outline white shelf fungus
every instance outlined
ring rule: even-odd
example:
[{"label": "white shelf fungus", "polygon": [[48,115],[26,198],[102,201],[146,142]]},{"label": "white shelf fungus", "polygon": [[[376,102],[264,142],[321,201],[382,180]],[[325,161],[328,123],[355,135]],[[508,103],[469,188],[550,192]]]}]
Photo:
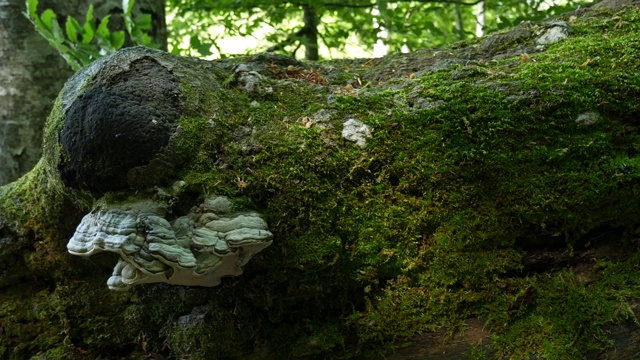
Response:
[{"label": "white shelf fungus", "polygon": [[120,258],[107,285],[113,290],[125,290],[136,284],[161,282],[178,285],[197,286],[217,286],[223,277],[241,275],[243,266],[257,253],[272,244],[272,233],[268,231],[266,222],[256,213],[230,214],[231,204],[226,197],[212,197],[186,215],[175,219],[171,223],[164,218],[159,210],[160,206],[148,201],[111,207],[102,205],[96,208],[84,217],[67,245],[68,251],[75,255],[86,256],[105,251],[119,254]]}]

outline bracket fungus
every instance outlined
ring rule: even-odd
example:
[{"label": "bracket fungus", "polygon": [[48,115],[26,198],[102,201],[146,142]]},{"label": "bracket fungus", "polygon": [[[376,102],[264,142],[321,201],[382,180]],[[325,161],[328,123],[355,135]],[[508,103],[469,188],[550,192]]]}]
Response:
[{"label": "bracket fungus", "polygon": [[125,196],[129,193],[143,194],[175,180],[189,155],[179,144],[183,131],[181,120],[189,108],[189,98],[184,92],[186,84],[207,94],[221,89],[216,71],[200,72],[205,62],[195,59],[183,61],[162,51],[141,47],[125,49],[98,60],[77,73],[69,80],[62,91],[60,111],[49,121],[55,124],[46,141],[57,144],[44,158],[56,169],[64,186],[80,190],[102,200],[84,217],[66,247],[74,255],[88,256],[100,252],[116,252],[120,257],[107,284],[111,289],[122,290],[137,284],[161,282],[180,285],[212,286],[219,285],[221,277],[242,274],[242,268],[252,256],[271,244],[272,234],[268,231],[266,222],[256,213],[231,213],[231,202],[225,197],[208,198],[199,206],[169,217],[164,203],[150,200],[130,199],[117,204],[104,199]]},{"label": "bracket fungus", "polygon": [[136,284],[161,282],[178,285],[213,287],[221,283],[221,277],[241,275],[243,266],[256,254],[272,243],[272,234],[267,228],[266,222],[256,213],[231,213],[231,202],[225,197],[211,197],[201,205],[192,209],[188,214],[174,219],[170,222],[165,217],[161,205],[148,200],[127,203],[119,206],[99,205],[83,218],[67,245],[68,252],[75,255],[88,256],[100,252],[119,253],[120,257],[107,284],[112,290],[125,290]]}]

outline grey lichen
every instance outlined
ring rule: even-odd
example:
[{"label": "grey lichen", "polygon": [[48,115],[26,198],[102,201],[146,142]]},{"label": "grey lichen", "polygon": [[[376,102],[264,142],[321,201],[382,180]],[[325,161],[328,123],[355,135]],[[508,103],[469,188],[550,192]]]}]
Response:
[{"label": "grey lichen", "polygon": [[571,31],[571,27],[564,21],[552,21],[547,25],[543,27],[537,32],[538,37],[535,42],[539,45],[545,45],[557,42],[564,39],[570,35]]},{"label": "grey lichen", "polygon": [[346,121],[343,125],[342,136],[346,139],[350,141],[354,141],[359,147],[364,148],[366,147],[366,138],[371,137],[371,128],[367,125],[360,121],[356,119],[351,118]]},{"label": "grey lichen", "polygon": [[262,96],[267,95],[273,93],[273,88],[269,86],[264,84],[264,78],[261,74],[256,71],[252,70],[250,66],[246,64],[240,64],[235,66],[233,70],[238,84],[241,88],[251,95],[257,95]]},{"label": "grey lichen", "polygon": [[599,113],[594,111],[590,111],[580,114],[575,120],[575,121],[578,125],[583,126],[590,126],[595,124],[599,121],[600,117]]},{"label": "grey lichen", "polygon": [[217,286],[223,277],[241,275],[243,266],[257,253],[271,244],[273,235],[268,231],[266,222],[256,213],[231,214],[231,202],[226,197],[211,197],[198,207],[194,207],[187,215],[176,218],[171,223],[166,219],[162,205],[149,201],[140,201],[112,206],[101,204],[83,218],[67,246],[69,253],[86,257],[102,251],[118,253],[120,257],[107,284],[111,290],[125,290],[136,284],[161,282],[178,285],[197,286]]},{"label": "grey lichen", "polygon": [[335,115],[337,111],[333,109],[329,110],[325,109],[319,109],[314,113],[309,116],[304,116],[306,117],[301,118],[301,122],[308,128],[314,126],[320,129],[326,129],[332,127],[330,123],[331,117]]}]

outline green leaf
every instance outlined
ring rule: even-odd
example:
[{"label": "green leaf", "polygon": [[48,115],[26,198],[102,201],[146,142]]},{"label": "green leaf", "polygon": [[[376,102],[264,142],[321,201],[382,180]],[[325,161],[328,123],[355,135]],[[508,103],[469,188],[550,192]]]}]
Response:
[{"label": "green leaf", "polygon": [[152,44],[152,39],[148,34],[144,33],[142,35],[142,41],[141,45],[143,45],[148,46]]},{"label": "green leaf", "polygon": [[110,32],[108,28],[108,23],[110,19],[110,15],[108,15],[103,18],[98,27],[97,32],[97,36],[107,39],[109,38]]},{"label": "green leaf", "polygon": [[36,31],[42,36],[51,44],[55,47],[52,43],[55,43],[55,39],[53,35],[50,30],[44,27],[36,27]]},{"label": "green leaf", "polygon": [[89,44],[93,40],[95,32],[95,28],[93,22],[93,4],[90,4],[86,17],[85,22],[82,28],[82,43]]},{"label": "green leaf", "polygon": [[146,46],[150,48],[157,49],[161,49],[161,44],[155,42],[151,40],[144,46]]},{"label": "green leaf", "polygon": [[52,33],[54,37],[59,43],[63,43],[65,41],[65,37],[61,27],[60,27],[59,23],[55,17],[51,21],[51,27]]},{"label": "green leaf", "polygon": [[93,4],[90,4],[86,15],[85,22],[85,27],[87,23],[92,23],[93,21],[93,13],[94,7],[93,9]]},{"label": "green leaf", "polygon": [[103,50],[107,53],[112,53],[116,51],[116,49],[112,41],[110,32],[108,28],[108,23],[110,18],[110,14],[101,20],[95,35],[98,38],[98,42],[102,50]]},{"label": "green leaf", "polygon": [[140,15],[136,17],[133,21],[134,25],[141,30],[150,30],[152,27],[152,19],[151,14],[140,14]]},{"label": "green leaf", "polygon": [[75,43],[79,42],[77,36],[78,32],[82,33],[82,29],[77,21],[73,17],[69,16],[68,15],[67,20],[65,25],[67,37],[70,40]]},{"label": "green leaf", "polygon": [[122,3],[123,9],[127,10],[126,11],[126,15],[130,16],[132,15],[132,11],[135,1],[136,0],[123,0]]},{"label": "green leaf", "polygon": [[388,22],[391,14],[389,14],[388,5],[388,4],[387,0],[376,0],[377,6],[379,11],[380,17],[383,23],[383,24]]},{"label": "green leaf", "polygon": [[70,49],[70,53],[78,60],[78,62],[85,66],[89,64],[97,58],[93,57],[91,53],[86,52],[83,50],[76,50]]},{"label": "green leaf", "polygon": [[36,30],[43,28],[45,28],[41,21],[37,16],[37,14],[35,18],[33,18],[28,14],[24,12],[23,11],[23,15],[35,26]]},{"label": "green leaf", "polygon": [[122,2],[122,6],[124,10],[123,18],[124,16],[125,27],[127,31],[130,35],[133,35],[135,24],[134,26],[134,22],[132,19],[132,11],[134,3],[134,0],[123,0]]},{"label": "green leaf", "polygon": [[70,54],[61,52],[61,55],[74,71],[77,71],[81,69],[82,68],[82,64],[75,59]]},{"label": "green leaf", "polygon": [[199,38],[197,37],[191,37],[190,42],[190,48],[195,49],[202,56],[207,56],[212,54],[213,53],[209,50],[211,49],[211,44],[203,44]]},{"label": "green leaf", "polygon": [[51,46],[55,49],[63,56],[67,53],[68,53],[69,48],[63,44],[59,42],[54,38],[49,38],[47,39],[50,45]]},{"label": "green leaf", "polygon": [[101,57],[99,50],[97,46],[93,44],[78,44],[78,48],[81,49],[82,52],[88,56],[93,60],[95,60]]},{"label": "green leaf", "polygon": [[26,2],[28,14],[31,19],[36,19],[37,17],[37,10],[38,0],[27,0]]},{"label": "green leaf", "polygon": [[133,33],[132,39],[136,45],[144,45],[146,46],[151,43],[151,38],[146,34],[140,31]]},{"label": "green leaf", "polygon": [[56,19],[56,15],[52,9],[47,9],[41,14],[40,18],[43,24],[48,30],[52,30],[52,19]]},{"label": "green leaf", "polygon": [[95,32],[94,27],[90,24],[86,23],[83,27],[82,36],[82,43],[85,44],[89,44],[93,39]]},{"label": "green leaf", "polygon": [[125,35],[124,31],[117,31],[112,34],[111,35],[111,43],[115,50],[117,50],[121,48],[124,44],[125,40]]}]

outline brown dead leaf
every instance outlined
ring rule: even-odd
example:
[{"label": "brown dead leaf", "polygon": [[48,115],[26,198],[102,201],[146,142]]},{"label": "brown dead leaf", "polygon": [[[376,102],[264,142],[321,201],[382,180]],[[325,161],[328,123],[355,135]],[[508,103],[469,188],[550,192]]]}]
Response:
[{"label": "brown dead leaf", "polygon": [[579,66],[581,67],[585,67],[592,63],[593,63],[593,59],[588,59],[580,65]]}]

